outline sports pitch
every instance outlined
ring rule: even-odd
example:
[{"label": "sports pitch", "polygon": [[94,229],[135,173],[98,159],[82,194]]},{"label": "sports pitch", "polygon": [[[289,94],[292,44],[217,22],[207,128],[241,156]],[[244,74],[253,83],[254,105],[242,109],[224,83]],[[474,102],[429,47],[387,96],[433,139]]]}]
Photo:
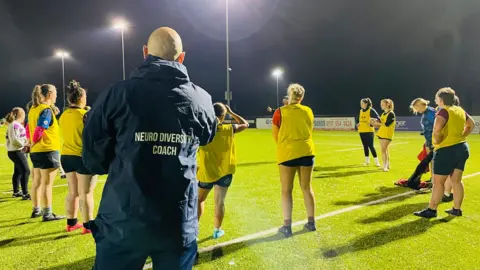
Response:
[{"label": "sports pitch", "polygon": [[[225,236],[216,241],[211,238],[213,230],[213,195],[207,202],[205,214],[200,222],[199,248],[201,253],[195,269],[480,269],[480,135],[473,135],[468,138],[472,153],[465,172],[466,197],[463,208],[465,217],[451,219],[443,211],[451,207],[451,203],[440,205],[438,219],[426,220],[415,217],[412,213],[425,207],[430,197],[430,192],[418,193],[393,185],[393,181],[410,176],[418,162],[416,158],[424,139],[417,133],[397,133],[391,149],[392,170],[386,173],[373,166],[361,166],[364,159],[360,140],[355,132],[314,132],[317,155],[313,183],[316,201],[318,219],[316,232],[303,232],[303,223],[293,228],[294,236],[288,239],[276,235],[275,230],[282,224],[279,175],[275,160],[275,148],[270,131],[250,130],[236,136],[238,168],[226,200]],[[92,269],[95,253],[94,241],[90,235],[84,236],[77,232],[65,233],[65,221],[41,223],[39,219],[30,219],[31,202],[11,198],[11,181],[12,165],[6,154],[6,150],[2,146],[3,152],[0,156],[0,269]],[[64,200],[67,192],[66,181],[57,179],[54,190],[54,212],[64,214]],[[293,222],[301,221],[306,218],[301,191],[295,183]],[[97,203],[100,199],[103,185],[101,181],[95,192]],[[5,144],[5,127],[0,132],[0,144]],[[377,151],[381,152],[377,142]]]}]

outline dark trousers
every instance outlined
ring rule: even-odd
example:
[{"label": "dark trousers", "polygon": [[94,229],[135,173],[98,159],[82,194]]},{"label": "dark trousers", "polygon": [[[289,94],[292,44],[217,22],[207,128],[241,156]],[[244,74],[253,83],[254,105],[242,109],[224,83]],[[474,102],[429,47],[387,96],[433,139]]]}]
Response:
[{"label": "dark trousers", "polygon": [[434,155],[434,151],[430,151],[430,152],[417,166],[413,174],[412,174],[408,180],[407,184],[410,188],[414,189],[418,189],[419,185],[420,184],[422,175],[427,171],[429,165],[432,160]]},{"label": "dark trousers", "polygon": [[365,133],[359,133],[363,145],[365,157],[369,157],[369,152],[370,150],[374,158],[378,157],[374,146],[374,133],[372,132],[367,132]]},{"label": "dark trousers", "polygon": [[19,190],[19,186],[21,186],[22,192],[24,194],[28,194],[28,182],[30,174],[30,170],[27,159],[26,154],[20,151],[9,151],[8,156],[14,164],[14,172],[12,178],[13,192],[18,194]]},{"label": "dark trousers", "polygon": [[195,241],[182,249],[184,250],[160,251],[150,251],[140,246],[132,246],[124,245],[120,246],[111,244],[104,239],[96,243],[96,256],[94,270],[107,270],[111,269],[122,270],[142,270],[148,256],[152,258],[153,269],[184,270],[192,270],[196,258],[197,250],[197,242]]}]

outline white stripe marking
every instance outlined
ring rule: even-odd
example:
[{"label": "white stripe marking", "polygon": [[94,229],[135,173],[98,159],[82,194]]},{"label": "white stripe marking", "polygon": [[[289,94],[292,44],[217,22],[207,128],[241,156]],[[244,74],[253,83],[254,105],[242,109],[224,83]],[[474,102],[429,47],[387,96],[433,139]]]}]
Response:
[{"label": "white stripe marking", "polygon": [[[319,220],[349,212],[366,207],[372,205],[381,203],[398,198],[411,195],[419,192],[414,190],[403,193],[368,202],[362,204],[349,207],[324,214],[316,217],[315,219]],[[228,241],[211,246],[199,249],[198,253],[203,253],[211,251],[217,248],[223,247],[242,242],[248,241],[254,239],[272,234],[277,233],[278,228],[273,228],[268,230],[262,231],[254,234],[248,235],[241,237]],[[292,227],[296,227],[304,224],[309,220],[302,220],[292,224]],[[463,179],[474,177],[480,175],[480,172],[479,172],[464,176]]]},{"label": "white stripe marking", "polygon": [[[57,185],[53,186],[53,188],[60,187],[64,187],[69,185],[67,184],[60,184],[62,185]],[[97,181],[97,183],[103,183],[107,181],[105,180],[101,180]],[[13,192],[11,191],[7,191],[9,192],[2,192],[2,194],[8,194]]]},{"label": "white stripe marking", "polygon": [[[349,207],[331,212],[321,215],[316,217],[315,220],[319,220],[349,212],[368,206],[388,201],[397,198],[411,195],[416,193],[419,191],[409,191],[407,192],[387,197],[373,201]],[[215,249],[251,240],[269,235],[274,234],[278,232],[278,228],[274,228],[267,230],[237,238],[232,240],[221,243],[203,248],[199,249],[197,253],[203,253],[215,250]],[[304,224],[309,220],[302,220],[292,224],[292,227],[300,226],[300,225]],[[480,172],[479,172],[464,176],[463,179],[474,177],[480,175]],[[145,264],[143,270],[152,269],[153,263]]]},{"label": "white stripe marking", "polygon": [[[337,152],[346,152],[355,150],[359,150],[363,149],[363,147],[360,147],[356,148],[352,148],[346,149],[334,150]],[[403,142],[399,143],[392,143],[391,146],[400,145],[407,144],[410,142]]]}]

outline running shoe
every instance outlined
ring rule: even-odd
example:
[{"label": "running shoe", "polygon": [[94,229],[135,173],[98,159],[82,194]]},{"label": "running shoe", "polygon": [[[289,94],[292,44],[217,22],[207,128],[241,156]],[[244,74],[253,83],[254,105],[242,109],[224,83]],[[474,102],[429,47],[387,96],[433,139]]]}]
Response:
[{"label": "running shoe", "polygon": [[282,234],[287,238],[291,237],[293,235],[292,230],[290,226],[282,226],[279,230],[278,232]]},{"label": "running shoe", "polygon": [[83,228],[83,225],[79,223],[77,223],[77,224],[73,226],[67,225],[66,227],[66,231],[69,232],[82,228]]},{"label": "running shoe", "polygon": [[427,208],[423,210],[418,212],[415,212],[414,215],[419,217],[431,219],[429,218],[436,218],[437,216],[437,211],[429,208]]},{"label": "running shoe", "polygon": [[53,213],[52,214],[45,216],[44,214],[43,219],[42,221],[44,222],[55,221],[65,219],[65,216],[59,216]]},{"label": "running shoe", "polygon": [[451,215],[459,217],[463,215],[463,213],[461,209],[457,209],[453,208],[449,210],[444,211],[447,213]]},{"label": "running shoe", "polygon": [[40,210],[38,211],[33,211],[31,215],[31,218],[36,218],[41,217],[43,216],[43,212]]},{"label": "running shoe", "polygon": [[20,190],[20,192],[13,193],[12,197],[17,198],[18,197],[22,197],[23,195],[23,194]]},{"label": "running shoe", "polygon": [[82,230],[82,235],[89,234],[91,234],[91,230],[84,228]]},{"label": "running shoe", "polygon": [[225,232],[223,230],[219,229],[215,229],[213,233],[213,239],[217,239],[225,235]]},{"label": "running shoe", "polygon": [[307,230],[311,232],[316,231],[316,224],[313,222],[309,222],[305,224],[304,227]]},{"label": "running shoe", "polygon": [[452,192],[449,196],[443,195],[442,200],[442,202],[450,202],[454,200]]},{"label": "running shoe", "polygon": [[30,194],[26,194],[22,196],[22,200],[31,200],[31,198]]},{"label": "running shoe", "polygon": [[62,174],[61,177],[61,179],[66,179],[66,174]]},{"label": "running shoe", "polygon": [[408,187],[408,180],[406,179],[401,179],[397,181],[394,184],[394,185],[404,187]]}]

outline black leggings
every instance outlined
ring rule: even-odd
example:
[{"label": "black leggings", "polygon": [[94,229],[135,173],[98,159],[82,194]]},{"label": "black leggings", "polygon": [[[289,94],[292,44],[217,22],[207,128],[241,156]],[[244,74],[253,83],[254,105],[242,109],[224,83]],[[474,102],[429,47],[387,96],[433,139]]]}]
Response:
[{"label": "black leggings", "polygon": [[12,178],[13,190],[14,194],[19,192],[19,185],[21,185],[23,195],[28,194],[28,182],[30,174],[30,170],[27,159],[26,154],[20,151],[9,151],[8,156],[14,164],[14,172]]},{"label": "black leggings", "polygon": [[425,174],[432,160],[434,155],[433,150],[417,165],[417,166],[413,174],[409,178],[407,183],[408,187],[415,189],[419,189],[418,188],[420,184],[422,175]]},{"label": "black leggings", "polygon": [[369,150],[370,150],[374,158],[378,157],[374,146],[374,133],[372,132],[367,132],[365,133],[359,133],[363,145],[365,157],[369,157]]}]

